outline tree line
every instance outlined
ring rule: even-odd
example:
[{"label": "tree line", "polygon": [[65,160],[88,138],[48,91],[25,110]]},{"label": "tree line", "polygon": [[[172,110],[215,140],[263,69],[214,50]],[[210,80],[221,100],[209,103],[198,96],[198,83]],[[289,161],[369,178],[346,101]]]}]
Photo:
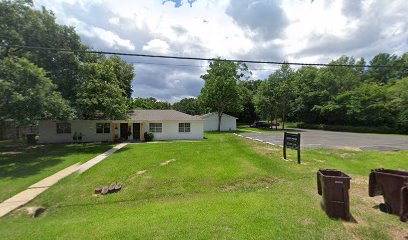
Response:
[{"label": "tree line", "polygon": [[0,31],[2,35],[0,53],[0,122],[13,121],[21,125],[30,124],[39,119],[125,119],[129,109],[174,109],[193,115],[197,115],[209,112],[217,112],[220,119],[224,112],[238,117],[240,122],[251,123],[256,120],[279,121],[284,128],[286,120],[314,124],[321,124],[384,127],[395,132],[408,132],[408,61],[408,52],[399,56],[386,53],[379,53],[368,62],[372,67],[360,67],[366,64],[366,60],[362,58],[357,60],[350,56],[343,56],[330,62],[330,65],[351,65],[349,66],[327,66],[323,67],[305,66],[296,69],[285,63],[265,80],[251,80],[251,73],[245,64],[226,61],[219,59],[211,62],[207,71],[201,77],[205,83],[198,98],[185,98],[174,104],[152,98],[132,98],[132,81],[135,76],[133,65],[125,62],[120,57],[71,52],[34,51],[10,46],[21,45],[84,50],[91,49],[82,43],[74,28],[57,24],[53,13],[47,9],[35,10],[31,0],[1,0],[0,5]]},{"label": "tree line", "polygon": [[214,111],[219,113],[220,118],[223,113],[228,113],[238,117],[240,122],[249,123],[258,120],[281,121],[283,129],[286,121],[302,122],[309,124],[318,124],[377,127],[390,132],[397,132],[408,133],[408,52],[399,56],[386,53],[379,53],[368,62],[371,67],[361,67],[367,64],[364,58],[358,60],[350,56],[343,56],[330,62],[328,66],[323,67],[305,66],[296,69],[285,63],[265,80],[249,80],[250,73],[245,64],[228,62],[220,60],[212,62],[208,71],[201,78],[206,82],[198,98],[188,100],[196,104],[179,108],[187,99],[174,104],[174,109],[190,113]]},{"label": "tree line", "polygon": [[10,47],[14,45],[86,50],[91,49],[81,42],[80,38],[73,27],[57,24],[53,13],[44,7],[40,10],[34,9],[32,0],[23,0],[9,1],[1,0],[0,5],[0,30],[1,34],[0,63],[0,123],[7,121],[12,121],[19,125],[31,124],[40,119],[70,119],[74,118],[83,119],[122,119],[126,117],[131,101],[132,88],[131,83],[134,77],[133,64],[128,64],[119,57],[115,56],[108,57],[98,54],[89,54],[69,52],[35,51],[28,51],[23,48]]}]

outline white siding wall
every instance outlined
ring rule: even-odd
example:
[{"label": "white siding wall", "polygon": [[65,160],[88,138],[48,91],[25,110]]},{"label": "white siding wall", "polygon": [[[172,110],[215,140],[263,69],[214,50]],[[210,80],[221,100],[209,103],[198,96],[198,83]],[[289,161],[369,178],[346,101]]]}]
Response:
[{"label": "white siding wall", "polygon": [[[163,140],[184,139],[203,139],[204,137],[203,126],[204,121],[165,121],[159,122],[161,121],[155,121],[155,123],[162,123],[162,132],[160,133],[154,132],[154,140]],[[191,132],[187,133],[181,132],[179,132],[179,123],[181,122],[189,122],[191,127]],[[144,126],[144,130],[145,132],[149,132],[149,123],[145,123]]]},{"label": "white siding wall", "polygon": [[[220,129],[222,130],[220,131],[232,131],[236,130],[236,118],[232,117],[228,115],[223,114],[222,116]],[[204,131],[217,131],[218,129],[218,115],[216,114],[211,114],[205,118],[204,129]]]},{"label": "white siding wall", "polygon": [[[75,132],[82,133],[82,142],[105,141],[112,141],[112,133],[113,129],[111,124],[110,133],[103,134],[101,133],[96,133],[96,123],[103,123],[103,120],[76,120],[68,121],[71,125],[71,134],[57,134],[56,129],[56,125],[57,121],[47,120],[41,120],[39,126],[39,143],[66,143],[73,142],[73,136]],[[204,134],[203,129],[204,121],[162,121],[162,133],[154,133],[154,140],[188,139],[204,139]],[[179,132],[178,126],[179,122],[190,122],[191,126],[191,132],[189,133]],[[142,134],[149,131],[149,122],[143,122],[142,127]],[[120,135],[120,124],[118,124],[118,130],[115,131]],[[131,135],[129,139],[133,139]]]},{"label": "white siding wall", "polygon": [[[103,120],[76,120],[68,121],[71,125],[71,133],[69,134],[63,133],[65,134],[57,134],[56,129],[56,125],[57,121],[47,120],[42,120],[39,124],[39,143],[64,143],[73,142],[73,138],[75,131],[77,134],[82,133],[82,142],[105,141],[112,141],[112,126],[109,133],[96,133],[96,123],[104,123]],[[110,121],[105,121],[106,122]]]}]

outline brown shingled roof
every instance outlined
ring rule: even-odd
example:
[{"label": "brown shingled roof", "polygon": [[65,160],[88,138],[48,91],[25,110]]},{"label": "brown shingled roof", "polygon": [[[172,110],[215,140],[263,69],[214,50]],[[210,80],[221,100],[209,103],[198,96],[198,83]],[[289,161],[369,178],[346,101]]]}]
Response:
[{"label": "brown shingled roof", "polygon": [[204,121],[201,118],[183,113],[175,110],[133,110],[129,112],[130,118],[131,120],[142,121],[160,121],[164,120],[183,121]]}]

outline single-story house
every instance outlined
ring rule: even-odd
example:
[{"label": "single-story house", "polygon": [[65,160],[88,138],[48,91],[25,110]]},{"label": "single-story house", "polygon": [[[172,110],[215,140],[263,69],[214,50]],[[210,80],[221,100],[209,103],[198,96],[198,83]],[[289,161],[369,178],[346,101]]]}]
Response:
[{"label": "single-story house", "polygon": [[[215,112],[211,112],[213,113],[208,113],[200,116],[198,116],[204,120],[205,120],[204,125],[204,131],[217,131],[218,129],[218,123],[219,119],[218,118],[218,114]],[[223,112],[221,119],[221,123],[220,130],[223,131],[232,131],[236,130],[236,122],[237,118],[224,113]]]},{"label": "single-story house", "polygon": [[184,113],[173,110],[133,110],[129,112],[129,118],[125,120],[70,120],[66,121],[48,120],[41,120],[39,123],[39,143],[58,143],[81,142],[85,142],[106,141],[111,142],[120,140],[143,141],[145,132],[150,132],[154,134],[154,140],[191,139],[203,139],[204,135],[203,130],[204,120],[196,116],[192,116]]}]

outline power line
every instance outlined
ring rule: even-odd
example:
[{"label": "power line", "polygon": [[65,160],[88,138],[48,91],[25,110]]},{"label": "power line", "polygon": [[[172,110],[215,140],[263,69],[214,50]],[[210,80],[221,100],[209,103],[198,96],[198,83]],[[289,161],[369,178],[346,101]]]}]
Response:
[{"label": "power line", "polygon": [[126,63],[133,64],[138,64],[155,65],[171,66],[188,67],[193,67],[202,68],[206,68],[209,66],[197,65],[181,64],[171,64],[161,63],[145,62],[128,62]]},{"label": "power line", "polygon": [[321,66],[344,67],[356,67],[369,68],[373,67],[382,68],[408,68],[408,66],[386,65],[376,65],[350,64],[338,64],[316,63],[310,63],[290,62],[268,61],[250,60],[228,59],[207,58],[199,57],[184,57],[180,56],[160,55],[143,54],[135,53],[116,52],[106,51],[84,50],[80,50],[57,48],[44,47],[32,46],[10,45],[0,45],[0,47],[7,48],[13,47],[14,48],[20,48],[30,50],[42,50],[60,52],[86,53],[93,54],[104,54],[126,56],[130,56],[152,58],[174,59],[183,60],[208,61],[214,61],[216,60],[221,61],[241,63],[263,64],[286,65],[284,64],[299,66]]},{"label": "power line", "polygon": [[[171,66],[180,67],[190,67],[205,68],[209,68],[209,66],[202,65],[198,65],[182,64],[171,64],[163,63],[145,62],[132,61],[130,62],[126,62],[129,64],[138,64],[155,65]],[[257,71],[264,70],[273,71],[271,70],[276,70],[276,68],[249,68],[248,70]]]}]

